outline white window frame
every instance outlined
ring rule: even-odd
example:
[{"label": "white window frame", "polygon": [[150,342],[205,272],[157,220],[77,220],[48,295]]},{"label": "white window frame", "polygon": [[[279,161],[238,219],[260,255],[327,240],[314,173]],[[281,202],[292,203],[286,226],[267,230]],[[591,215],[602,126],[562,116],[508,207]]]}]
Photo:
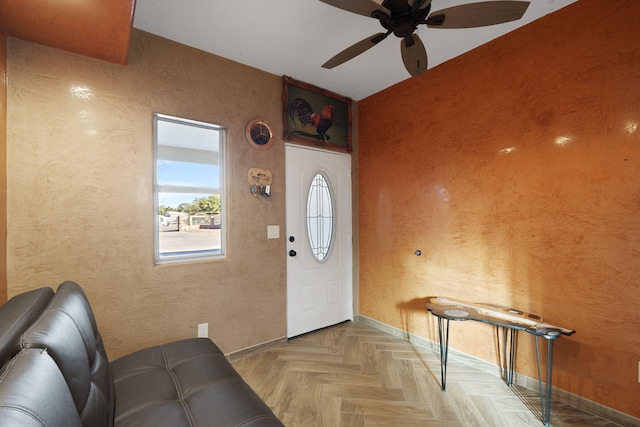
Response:
[{"label": "white window frame", "polygon": [[[154,160],[153,164],[154,198],[153,222],[154,226],[154,257],[156,265],[174,263],[222,259],[226,258],[226,180],[226,128],[222,126],[194,120],[158,113],[153,113],[153,138]],[[186,125],[215,130],[220,133],[218,157],[219,179],[218,187],[199,187],[175,185],[159,185],[158,180],[158,163],[159,159],[158,126],[159,121],[171,122]],[[176,254],[161,256],[159,246],[160,233],[159,228],[158,213],[160,205],[160,193],[211,194],[220,194],[221,251],[198,251],[198,253],[188,252],[181,254]]]}]

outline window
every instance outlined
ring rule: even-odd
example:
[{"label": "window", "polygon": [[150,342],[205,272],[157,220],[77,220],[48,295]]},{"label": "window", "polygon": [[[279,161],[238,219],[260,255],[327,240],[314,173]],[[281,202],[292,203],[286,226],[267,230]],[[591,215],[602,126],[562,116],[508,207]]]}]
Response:
[{"label": "window", "polygon": [[154,113],[154,153],[155,159],[154,188],[154,210],[155,258],[156,264],[204,259],[221,258],[225,255],[224,174],[224,164],[225,128],[216,125]]},{"label": "window", "polygon": [[333,196],[327,178],[321,173],[317,173],[314,177],[309,187],[307,206],[307,228],[310,245],[313,253],[317,260],[321,262],[325,260],[330,250],[333,236],[334,223],[333,210]]}]

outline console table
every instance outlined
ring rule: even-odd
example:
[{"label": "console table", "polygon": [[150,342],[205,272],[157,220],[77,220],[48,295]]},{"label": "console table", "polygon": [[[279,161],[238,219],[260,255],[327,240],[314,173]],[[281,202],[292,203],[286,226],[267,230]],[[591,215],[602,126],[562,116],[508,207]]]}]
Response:
[{"label": "console table", "polygon": [[[535,336],[536,353],[542,421],[545,426],[549,427],[551,406],[553,353],[555,340],[564,335],[568,336],[573,335],[576,331],[544,323],[542,317],[516,309],[485,303],[472,303],[445,297],[429,297],[426,309],[438,318],[441,370],[441,390],[446,392],[446,373],[448,353],[449,325],[450,320],[458,321],[473,320],[497,326],[503,328],[503,357],[505,382],[510,388],[513,384],[513,380],[515,357],[515,347],[517,332],[522,330]],[[543,393],[540,358],[538,342],[539,336],[547,341],[546,385]]]}]

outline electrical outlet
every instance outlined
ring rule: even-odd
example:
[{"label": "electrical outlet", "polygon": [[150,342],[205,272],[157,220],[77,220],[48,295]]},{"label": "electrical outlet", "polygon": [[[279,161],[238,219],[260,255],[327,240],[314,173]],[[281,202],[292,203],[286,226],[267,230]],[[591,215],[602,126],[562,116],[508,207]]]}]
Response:
[{"label": "electrical outlet", "polygon": [[198,337],[207,338],[208,338],[208,323],[203,323],[198,325]]}]

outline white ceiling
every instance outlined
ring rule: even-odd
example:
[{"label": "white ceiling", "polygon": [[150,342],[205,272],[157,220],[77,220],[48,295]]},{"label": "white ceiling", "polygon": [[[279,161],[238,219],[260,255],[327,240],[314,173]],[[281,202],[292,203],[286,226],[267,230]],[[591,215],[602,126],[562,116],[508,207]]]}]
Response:
[{"label": "white ceiling", "polygon": [[[284,75],[359,100],[411,77],[404,68],[400,53],[400,40],[392,35],[363,54],[331,70],[323,69],[321,65],[336,54],[354,43],[383,30],[377,20],[341,10],[316,0],[137,0],[134,27],[223,57],[277,75]],[[578,0],[531,0],[524,17],[519,21],[481,28],[453,30],[427,28],[424,24],[419,27],[418,34],[426,46],[430,69],[435,66],[517,28]],[[485,0],[432,0],[432,11],[471,2]]]}]

